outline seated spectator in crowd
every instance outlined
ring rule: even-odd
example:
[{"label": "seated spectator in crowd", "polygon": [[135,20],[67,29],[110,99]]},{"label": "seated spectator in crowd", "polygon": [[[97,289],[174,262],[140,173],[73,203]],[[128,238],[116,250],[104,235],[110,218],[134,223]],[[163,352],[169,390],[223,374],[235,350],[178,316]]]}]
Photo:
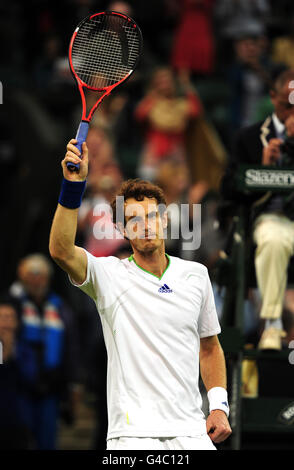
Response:
[{"label": "seated spectator in crowd", "polygon": [[24,379],[21,368],[22,362],[26,360],[26,356],[20,354],[20,349],[18,343],[18,334],[20,318],[20,306],[16,300],[6,293],[0,294],[0,403],[0,450],[24,449],[28,449],[30,444],[30,435],[29,430],[26,425],[26,421],[21,395],[24,384]]},{"label": "seated spectator in crowd", "polygon": [[235,57],[228,70],[228,81],[231,92],[230,119],[231,129],[236,130],[242,127],[253,124],[259,104],[264,98],[268,92],[268,88],[273,66],[269,59],[265,53],[264,49],[263,30],[252,31],[246,28],[238,31],[234,38],[234,43]]},{"label": "seated spectator in crowd", "polygon": [[202,113],[202,107],[200,101],[188,80],[187,77],[181,76],[184,94],[180,95],[177,90],[177,84],[174,76],[171,70],[167,67],[159,67],[154,73],[151,80],[148,91],[136,108],[135,112],[135,116],[138,122],[145,126],[145,134],[141,159],[138,170],[138,176],[144,179],[153,180],[160,164],[165,160],[174,160],[182,163],[186,161],[186,157],[184,145],[185,131],[191,119],[196,117]]},{"label": "seated spectator in crowd", "polygon": [[[294,107],[288,99],[291,92],[291,82],[294,78],[294,70],[286,70],[279,75],[272,84],[270,94],[274,109],[274,113],[268,116],[266,120],[240,130],[236,137],[230,163],[222,182],[222,192],[225,198],[233,200],[251,209],[251,216],[254,220],[253,229],[253,239],[256,245],[255,256],[255,267],[258,287],[262,295],[261,319],[265,320],[265,326],[259,342],[259,349],[281,349],[282,339],[285,335],[281,318],[285,291],[287,283],[287,270],[289,261],[294,252],[294,223],[293,196],[276,193],[253,193],[246,195],[237,191],[235,178],[240,163],[249,164],[269,165],[275,167],[283,165],[294,166],[294,155],[289,146],[294,137]],[[283,142],[286,149],[282,147]]]},{"label": "seated spectator in crowd", "polygon": [[21,303],[21,312],[19,338],[19,346],[26,351],[26,356],[22,363],[22,372],[25,379],[25,386],[22,391],[22,399],[27,425],[33,437],[33,448],[40,449],[55,449],[56,443],[58,421],[61,416],[61,406],[64,402],[64,416],[69,422],[73,419],[75,406],[77,402],[79,371],[78,339],[73,313],[59,296],[50,290],[50,280],[52,273],[52,268],[48,259],[40,254],[30,254],[20,261],[18,268],[18,281],[11,286],[10,292]]}]

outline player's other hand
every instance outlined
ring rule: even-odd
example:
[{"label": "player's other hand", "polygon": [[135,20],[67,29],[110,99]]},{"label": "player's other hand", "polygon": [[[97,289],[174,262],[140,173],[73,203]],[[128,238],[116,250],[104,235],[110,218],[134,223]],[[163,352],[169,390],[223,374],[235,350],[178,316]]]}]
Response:
[{"label": "player's other hand", "polygon": [[[78,141],[75,139],[71,139],[67,145],[67,151],[64,158],[61,163],[63,170],[63,174],[64,178],[70,181],[82,181],[86,180],[88,172],[88,149],[85,141],[82,145],[82,159],[81,157],[81,153],[75,145]],[[78,164],[80,165],[79,171],[70,171],[67,167],[67,162]]]},{"label": "player's other hand", "polygon": [[274,138],[269,140],[269,144],[265,147],[264,146],[262,160],[263,165],[271,165],[275,163],[281,156],[280,147],[282,143],[282,139]]},{"label": "player's other hand", "polygon": [[220,443],[229,437],[232,432],[231,428],[226,415],[222,410],[213,410],[209,415],[206,421],[206,426],[208,435],[215,444]]}]

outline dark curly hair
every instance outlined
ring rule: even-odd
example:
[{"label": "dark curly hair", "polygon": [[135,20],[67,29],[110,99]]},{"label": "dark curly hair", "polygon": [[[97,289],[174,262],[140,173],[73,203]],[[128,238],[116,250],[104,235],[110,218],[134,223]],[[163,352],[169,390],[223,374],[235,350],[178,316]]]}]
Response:
[{"label": "dark curly hair", "polygon": [[138,201],[143,201],[144,197],[156,199],[157,203],[166,206],[166,202],[164,194],[162,189],[158,186],[148,181],[138,178],[130,179],[122,183],[121,187],[114,197],[111,202],[111,206],[113,214],[113,220],[115,223],[117,216],[117,196],[122,196],[125,202],[129,198],[133,198]]}]

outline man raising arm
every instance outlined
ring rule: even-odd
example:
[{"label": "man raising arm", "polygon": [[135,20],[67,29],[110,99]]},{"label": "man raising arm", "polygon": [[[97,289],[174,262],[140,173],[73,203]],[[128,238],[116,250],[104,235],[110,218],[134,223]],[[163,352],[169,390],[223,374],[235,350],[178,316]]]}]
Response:
[{"label": "man raising arm", "polygon": [[[80,152],[75,146],[76,140],[72,139],[67,146],[67,151],[64,159],[61,164],[63,169],[63,174],[64,178],[59,203],[53,221],[51,229],[49,247],[50,255],[59,266],[70,275],[71,279],[78,284],[82,284],[86,278],[87,266],[87,256],[82,248],[75,246],[75,241],[77,226],[78,208],[81,202],[81,197],[84,191],[88,172],[88,150],[85,141],[82,148],[83,154],[83,159],[80,158]],[[66,165],[68,162],[80,164],[80,168],[79,172],[71,172]]]},{"label": "man raising arm", "polygon": [[[77,211],[80,205],[87,175],[88,159],[87,148],[84,143],[82,161],[72,139],[68,145],[66,156],[62,163],[64,178],[58,207],[53,222],[50,238],[50,253],[59,266],[69,274],[72,282],[95,301],[102,325],[108,359],[107,382],[108,421],[107,450],[132,449],[183,450],[215,450],[214,443],[222,442],[231,432],[227,417],[229,409],[227,401],[225,364],[223,354],[216,335],[221,332],[207,268],[199,263],[188,261],[169,255],[165,252],[164,232],[167,225],[166,201],[162,188],[147,181],[133,178],[124,182],[111,203],[113,218],[120,230],[129,241],[133,254],[128,258],[122,259],[112,256],[96,258],[87,251],[75,246]],[[207,422],[201,408],[202,402],[198,385],[199,363],[203,380],[208,392],[210,412]],[[79,173],[69,173],[66,162],[80,163]]]}]

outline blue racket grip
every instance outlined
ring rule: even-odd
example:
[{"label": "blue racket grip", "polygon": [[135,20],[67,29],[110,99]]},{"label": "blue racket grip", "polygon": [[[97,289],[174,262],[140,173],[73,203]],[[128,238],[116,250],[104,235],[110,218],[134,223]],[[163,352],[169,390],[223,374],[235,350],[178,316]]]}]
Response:
[{"label": "blue racket grip", "polygon": [[[76,147],[80,150],[81,154],[81,159],[82,157],[82,145],[85,140],[86,140],[89,128],[89,122],[85,121],[81,121],[77,132],[76,138],[77,142]],[[71,162],[67,162],[67,168],[71,171],[79,171],[80,164],[75,164]]]}]

